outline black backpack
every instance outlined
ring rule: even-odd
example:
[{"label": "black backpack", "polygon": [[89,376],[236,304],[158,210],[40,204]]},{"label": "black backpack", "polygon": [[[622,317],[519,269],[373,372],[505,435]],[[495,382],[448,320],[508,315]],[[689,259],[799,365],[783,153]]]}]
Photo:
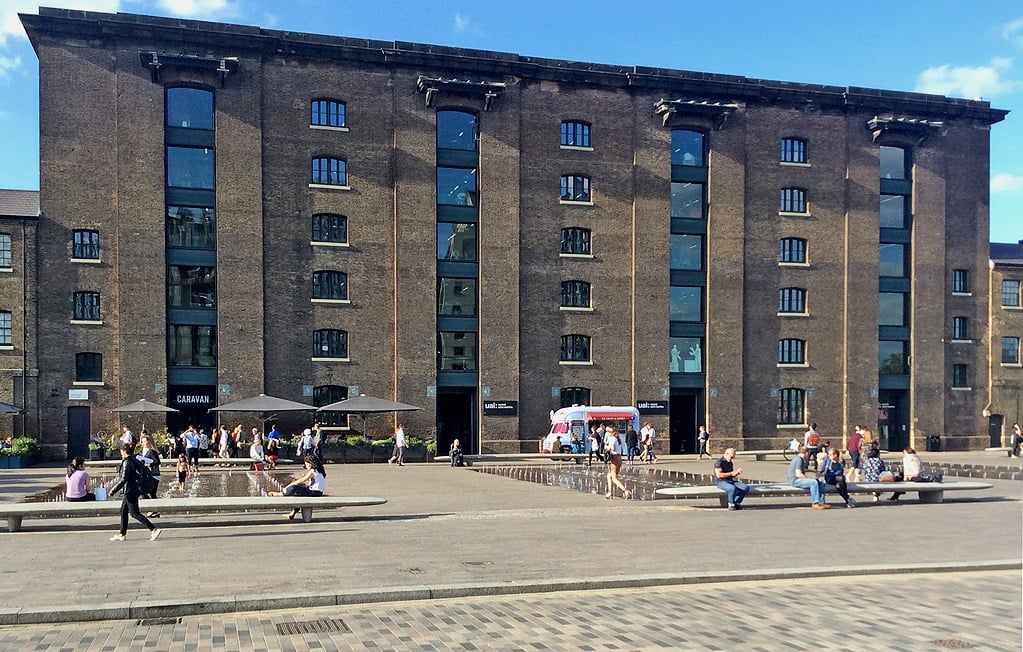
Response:
[{"label": "black backpack", "polygon": [[134,463],[137,474],[137,482],[140,494],[143,496],[148,496],[154,493],[158,486],[158,482],[155,477],[149,464],[144,463],[135,458]]}]

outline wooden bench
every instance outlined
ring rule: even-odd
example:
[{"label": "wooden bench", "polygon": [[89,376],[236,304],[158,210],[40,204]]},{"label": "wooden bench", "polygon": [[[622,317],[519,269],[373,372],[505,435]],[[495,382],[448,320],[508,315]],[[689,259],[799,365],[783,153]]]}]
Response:
[{"label": "wooden bench", "polygon": [[[195,513],[268,511],[279,512],[300,508],[303,522],[311,522],[313,509],[331,509],[386,504],[385,498],[333,496],[311,497],[288,496],[284,497],[250,496],[246,497],[191,497],[144,500],[140,503],[144,511],[153,511],[163,513]],[[0,518],[6,518],[9,533],[20,531],[23,518],[68,517],[81,517],[111,515],[119,515],[121,504],[120,495],[113,499],[105,501],[75,502],[62,501],[31,503],[10,503],[0,504]]]},{"label": "wooden bench", "polygon": [[[968,490],[973,491],[993,488],[993,484],[978,482],[934,482],[870,482],[848,483],[847,487],[849,494],[857,494],[881,492],[917,492],[921,503],[942,503],[945,491]],[[727,506],[727,493],[715,485],[705,486],[660,488],[655,491],[655,496],[665,498],[719,498],[721,506]],[[810,490],[795,487],[788,484],[771,483],[769,484],[750,484],[750,490],[747,496],[772,497],[808,496]],[[827,492],[835,492],[837,488],[833,485],[824,485]]]},{"label": "wooden bench", "polygon": [[[476,462],[490,462],[536,460],[543,459],[557,461],[572,461],[579,465],[590,456],[585,453],[510,453],[508,454],[494,454],[462,455],[467,467]],[[450,463],[450,456],[434,456],[433,461]]]},{"label": "wooden bench", "polygon": [[986,453],[987,452],[1005,452],[1008,457],[1012,457],[1013,453],[1012,447],[989,447],[984,449]]},{"label": "wooden bench", "polygon": [[[199,458],[199,466],[215,466],[220,465],[229,466],[250,466],[254,461],[250,458]],[[119,467],[121,463],[121,459],[98,460],[86,460],[86,466],[96,468],[115,468]],[[170,470],[172,473],[177,462],[175,458],[163,457],[161,460],[161,470]],[[280,458],[277,461],[277,465],[293,463],[295,460]]]}]

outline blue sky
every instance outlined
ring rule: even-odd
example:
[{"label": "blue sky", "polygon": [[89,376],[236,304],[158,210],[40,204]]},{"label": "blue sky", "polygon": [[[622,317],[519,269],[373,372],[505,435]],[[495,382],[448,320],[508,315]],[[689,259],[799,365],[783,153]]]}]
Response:
[{"label": "blue sky", "polygon": [[[283,30],[485,49],[588,62],[663,67],[786,81],[924,92],[989,100],[994,107],[1014,111],[992,130],[991,241],[1008,242],[1023,240],[1023,3],[1018,0],[984,0],[970,4],[959,0],[900,0],[879,5],[815,0],[736,0],[722,13],[720,3],[692,0],[668,2],[601,0],[562,4],[527,0],[165,0],[44,0],[43,5],[216,20]],[[0,188],[38,189],[38,63],[15,14],[37,12],[38,1],[0,0],[0,142],[4,143],[0,166]]]}]

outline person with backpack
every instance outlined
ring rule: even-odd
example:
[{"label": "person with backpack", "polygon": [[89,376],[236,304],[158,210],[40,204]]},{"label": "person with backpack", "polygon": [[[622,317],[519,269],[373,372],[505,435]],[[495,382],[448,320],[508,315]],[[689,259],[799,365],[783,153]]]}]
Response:
[{"label": "person with backpack", "polygon": [[[148,472],[149,478],[144,478],[142,498],[156,499],[159,485],[162,478],[160,470],[161,459],[154,439],[143,429],[140,439],[142,447],[140,458]],[[151,511],[146,513],[147,517],[152,518],[161,516],[158,512]]]},{"label": "person with backpack", "polygon": [[122,501],[120,513],[120,531],[109,539],[113,541],[125,541],[129,514],[150,531],[150,540],[155,541],[160,535],[162,531],[158,528],[141,513],[139,507],[139,499],[143,492],[143,476],[145,465],[134,456],[134,444],[123,443],[120,449],[122,459],[117,481],[110,491],[111,496],[122,490]]},{"label": "person with backpack", "polygon": [[804,432],[804,445],[807,449],[809,453],[809,464],[816,470],[818,467],[818,461],[817,456],[820,450],[820,436],[817,431],[817,423],[811,423],[810,429]]}]

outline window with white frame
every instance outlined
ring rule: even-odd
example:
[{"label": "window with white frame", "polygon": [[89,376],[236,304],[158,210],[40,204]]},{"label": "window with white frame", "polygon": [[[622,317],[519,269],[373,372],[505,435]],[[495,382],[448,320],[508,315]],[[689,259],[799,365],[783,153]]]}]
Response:
[{"label": "window with white frame", "polygon": [[807,163],[807,144],[805,140],[797,138],[790,138],[781,139],[781,162],[790,163],[798,163],[803,164]]},{"label": "window with white frame", "polygon": [[583,335],[574,334],[570,335],[565,335],[561,337],[561,353],[560,360],[563,362],[590,362],[591,358],[590,343],[591,345],[591,337]]},{"label": "window with white frame", "polygon": [[789,213],[803,214],[807,213],[807,192],[799,188],[783,188],[780,192],[780,212]]},{"label": "window with white frame", "polygon": [[779,340],[778,345],[778,364],[797,365],[801,365],[805,364],[805,341],[800,339],[789,338]]},{"label": "window with white frame", "polygon": [[795,425],[805,423],[805,390],[797,388],[785,388],[780,390],[779,397],[778,423],[782,425]]},{"label": "window with white frame", "polygon": [[567,202],[591,202],[590,178],[580,175],[563,175],[561,179],[560,200]]},{"label": "window with white frame", "polygon": [[13,331],[12,326],[12,311],[0,311],[0,346],[12,346],[12,335]]},{"label": "window with white frame", "polygon": [[1002,301],[1001,305],[1004,307],[1020,307],[1020,280],[1002,280]]},{"label": "window with white frame", "polygon": [[1001,337],[1001,363],[1014,365],[1020,363],[1019,349],[1020,345],[1020,338],[1016,337]]}]

